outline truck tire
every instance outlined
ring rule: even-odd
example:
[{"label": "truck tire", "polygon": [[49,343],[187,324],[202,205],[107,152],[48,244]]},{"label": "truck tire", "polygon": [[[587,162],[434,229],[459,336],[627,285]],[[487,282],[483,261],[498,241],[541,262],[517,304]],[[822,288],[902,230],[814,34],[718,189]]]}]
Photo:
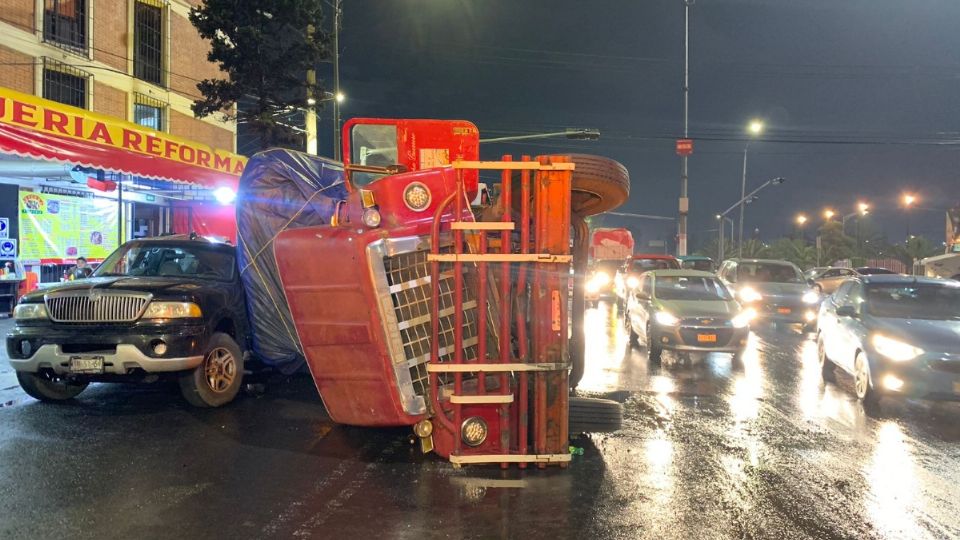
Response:
[{"label": "truck tire", "polygon": [[611,400],[571,396],[569,400],[569,433],[573,435],[584,433],[605,433],[614,432],[622,428],[623,418],[623,406],[619,403]]},{"label": "truck tire", "polygon": [[71,382],[67,380],[48,373],[31,373],[18,371],[16,374],[19,385],[31,397],[44,402],[59,402],[71,399],[77,396],[87,387],[88,383]]},{"label": "truck tire", "polygon": [[614,160],[604,157],[585,154],[568,154],[575,166],[572,179],[572,187],[571,208],[572,212],[585,217],[602,213],[620,206],[628,199],[630,190],[629,174],[625,166]]},{"label": "truck tire", "polygon": [[244,366],[243,354],[233,338],[227,334],[218,332],[210,336],[202,364],[193,370],[185,372],[179,378],[181,393],[188,403],[197,407],[219,407],[232,401],[241,388]]},{"label": "truck tire", "polygon": [[[599,214],[613,209],[624,203],[629,198],[629,175],[627,169],[617,161],[604,157],[585,154],[566,154],[577,167],[573,170],[571,189],[571,212],[582,217]],[[520,175],[516,172],[513,177],[513,193],[520,194]],[[514,194],[512,204],[515,210],[520,209],[520,197]]]}]

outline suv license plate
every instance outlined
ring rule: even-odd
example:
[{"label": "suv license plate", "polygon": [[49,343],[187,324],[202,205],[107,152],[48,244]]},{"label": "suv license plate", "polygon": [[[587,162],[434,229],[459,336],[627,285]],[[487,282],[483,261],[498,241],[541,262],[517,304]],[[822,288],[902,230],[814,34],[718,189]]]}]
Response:
[{"label": "suv license plate", "polygon": [[705,343],[713,343],[717,342],[717,334],[698,334],[697,338],[698,342]]},{"label": "suv license plate", "polygon": [[96,373],[103,373],[104,367],[104,358],[101,356],[91,356],[87,357],[81,356],[72,356],[69,360],[69,368],[72,373],[87,373],[91,374]]}]

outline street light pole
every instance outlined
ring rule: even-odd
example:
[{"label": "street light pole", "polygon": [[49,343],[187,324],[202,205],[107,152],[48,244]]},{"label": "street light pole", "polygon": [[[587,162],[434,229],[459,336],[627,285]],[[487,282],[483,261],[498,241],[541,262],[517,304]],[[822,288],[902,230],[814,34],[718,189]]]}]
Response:
[{"label": "street light pole", "polygon": [[[688,186],[688,154],[684,153],[681,157],[681,179],[679,209],[678,236],[678,244],[677,249],[678,255],[683,256],[687,255],[687,222],[689,209]],[[684,69],[683,92],[683,133],[684,139],[688,139],[689,99],[689,9],[694,0],[684,0]]]},{"label": "street light pole", "polygon": [[333,158],[338,161],[341,160],[340,127],[340,102],[343,98],[341,93],[339,71],[339,36],[341,12],[341,0],[334,0],[333,7],[333,34],[332,38],[334,53],[333,63],[334,87],[333,114]]},{"label": "street light pole", "polygon": [[600,131],[596,129],[580,128],[568,128],[564,131],[543,133],[482,139],[479,140],[480,143],[496,143],[559,137],[565,137],[569,139],[582,140],[598,140],[600,137]]},{"label": "street light pole", "polygon": [[[757,188],[744,196],[730,207],[718,216],[724,217],[733,210],[739,207],[741,216],[740,225],[740,239],[738,249],[738,258],[742,257],[743,211],[744,206],[756,199],[756,194],[770,185],[778,185],[784,182],[786,178],[780,177],[776,177],[765,182]],[[731,224],[731,240],[733,237],[733,229]]]},{"label": "street light pole", "polygon": [[[317,116],[316,111],[317,100],[315,95],[316,89],[316,70],[312,68],[306,72],[307,94],[306,99],[307,107],[304,111],[304,127],[306,143],[306,153],[312,155],[318,155],[318,149]],[[311,24],[307,26],[307,37],[308,41],[312,40],[316,28]]]},{"label": "street light pole", "polygon": [[739,213],[739,226],[738,249],[738,258],[742,257],[743,236],[744,224],[745,202],[746,198],[745,192],[746,184],[747,164],[748,150],[750,142],[749,140],[745,145],[743,157],[742,178],[741,195]]}]

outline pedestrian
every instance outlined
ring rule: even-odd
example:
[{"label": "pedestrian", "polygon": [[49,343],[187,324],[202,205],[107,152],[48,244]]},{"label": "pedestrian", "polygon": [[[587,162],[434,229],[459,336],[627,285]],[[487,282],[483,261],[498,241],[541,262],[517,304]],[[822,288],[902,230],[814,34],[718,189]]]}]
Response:
[{"label": "pedestrian", "polygon": [[93,269],[88,264],[86,259],[82,256],[77,258],[75,266],[68,271],[68,279],[71,280],[88,278],[92,273]]}]

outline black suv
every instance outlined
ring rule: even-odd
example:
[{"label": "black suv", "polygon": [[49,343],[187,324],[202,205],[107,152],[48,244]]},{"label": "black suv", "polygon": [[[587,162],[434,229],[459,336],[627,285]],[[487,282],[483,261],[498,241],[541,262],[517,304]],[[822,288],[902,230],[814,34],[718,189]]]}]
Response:
[{"label": "black suv", "polygon": [[194,406],[215,407],[231,402],[241,386],[248,334],[244,297],[237,270],[235,247],[192,236],[171,236],[127,242],[110,255],[88,279],[77,280],[29,293],[15,308],[16,326],[6,339],[8,356],[22,388],[31,396],[43,401],[60,401],[75,397],[91,382],[152,382],[163,376],[178,378],[184,398]]}]

